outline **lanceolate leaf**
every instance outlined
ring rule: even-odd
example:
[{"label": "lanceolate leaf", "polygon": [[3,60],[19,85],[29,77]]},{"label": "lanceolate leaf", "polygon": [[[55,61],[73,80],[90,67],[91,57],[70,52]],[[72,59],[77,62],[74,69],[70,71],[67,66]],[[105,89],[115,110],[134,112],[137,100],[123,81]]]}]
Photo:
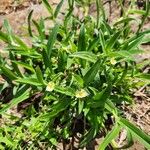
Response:
[{"label": "lanceolate leaf", "polygon": [[93,81],[96,75],[101,67],[101,60],[100,59],[98,60],[97,61],[88,71],[85,75],[84,77],[84,81],[85,85],[89,84],[92,80]]},{"label": "lanceolate leaf", "polygon": [[31,10],[28,16],[28,31],[30,36],[32,37],[33,36],[31,26],[31,20],[33,12],[33,10]]},{"label": "lanceolate leaf", "polygon": [[54,13],[54,17],[57,18],[58,14],[59,13],[64,1],[65,0],[61,0],[59,4],[58,4]]},{"label": "lanceolate leaf", "polygon": [[150,83],[150,74],[142,73],[135,75],[135,78],[137,78]]},{"label": "lanceolate leaf", "polygon": [[19,83],[32,85],[37,86],[41,86],[42,84],[35,78],[20,78],[16,80],[15,81]]},{"label": "lanceolate leaf", "polygon": [[83,139],[80,144],[80,147],[83,147],[90,143],[91,140],[94,139],[94,138],[97,134],[99,130],[100,124],[100,117],[97,116],[97,112],[98,113],[96,109],[92,110],[91,109],[89,113],[88,111],[87,117],[88,116],[89,123],[91,124],[91,127],[83,137]]},{"label": "lanceolate leaf", "polygon": [[86,51],[86,47],[85,34],[85,28],[83,24],[82,23],[79,36],[78,45],[78,51]]},{"label": "lanceolate leaf", "polygon": [[44,114],[40,117],[42,121],[43,120],[52,119],[52,118],[57,116],[58,114],[64,110],[66,110],[66,109],[70,103],[71,102],[67,99],[62,99],[62,100],[52,106],[51,109],[53,111],[47,112],[49,113]]},{"label": "lanceolate leaf", "polygon": [[137,45],[138,47],[139,43],[140,45],[144,36],[140,36],[138,37],[133,41],[126,47],[124,48],[128,50],[136,48]]},{"label": "lanceolate leaf", "polygon": [[78,102],[78,113],[79,115],[82,111],[84,107],[84,101],[79,99]]},{"label": "lanceolate leaf", "polygon": [[43,75],[39,66],[36,68],[36,73],[38,81],[42,84],[44,84]]},{"label": "lanceolate leaf", "polygon": [[51,6],[50,5],[47,0],[42,0],[42,1],[44,4],[46,8],[50,14],[52,17],[53,15],[53,10]]},{"label": "lanceolate leaf", "polygon": [[27,99],[28,97],[29,99],[29,88],[27,86],[23,87],[20,91],[17,91],[22,94],[18,94],[14,97],[16,98],[14,98],[9,102],[11,103],[6,104],[6,106],[1,109],[0,110],[0,114],[4,113],[6,111],[12,107],[17,105],[19,103]]},{"label": "lanceolate leaf", "polygon": [[106,54],[107,54],[107,50],[105,49],[106,45],[106,43],[104,39],[104,34],[100,29],[99,33],[100,31],[100,41],[102,48],[103,52]]},{"label": "lanceolate leaf", "polygon": [[80,78],[82,77],[76,74],[73,74],[74,79],[80,87],[83,87],[84,82],[82,78]]},{"label": "lanceolate leaf", "polygon": [[144,36],[145,35],[150,33],[150,30],[145,30],[147,31],[140,32],[140,33],[135,35],[132,37],[126,40],[123,44],[121,49],[123,50],[127,50],[127,47],[130,45],[129,49],[130,48],[131,49],[132,48],[133,49],[132,45],[133,47],[136,43],[137,46],[139,41],[141,43]]},{"label": "lanceolate leaf", "polygon": [[[23,75],[19,68],[19,66],[17,64],[13,63],[13,61],[12,60],[12,64],[13,69],[17,74],[18,75],[21,77],[23,77]],[[14,54],[10,52],[10,59],[13,60],[15,60],[15,58]]]},{"label": "lanceolate leaf", "polygon": [[9,35],[5,33],[0,30],[0,39],[5,42],[8,43],[10,42],[8,36]]},{"label": "lanceolate leaf", "polygon": [[100,108],[101,112],[104,108],[105,104],[107,100],[110,96],[112,89],[112,85],[108,85],[108,87],[107,87],[100,92],[96,94],[93,98],[90,106],[93,108]]},{"label": "lanceolate leaf", "polygon": [[87,51],[91,51],[97,46],[99,42],[99,38],[94,39],[91,43],[90,43],[88,48]]},{"label": "lanceolate leaf", "polygon": [[106,148],[108,145],[109,144],[110,144],[112,140],[116,138],[119,134],[120,128],[118,124],[116,124],[114,128],[108,133],[102,142],[99,146],[98,150],[106,150]]},{"label": "lanceolate leaf", "polygon": [[115,105],[111,100],[107,100],[105,104],[105,108],[111,113],[115,116],[118,116],[118,110]]},{"label": "lanceolate leaf", "polygon": [[144,15],[146,11],[137,9],[131,9],[130,11],[129,9],[129,14],[133,14]]},{"label": "lanceolate leaf", "polygon": [[51,70],[52,69],[52,65],[50,59],[47,55],[46,51],[43,49],[42,54],[44,65],[45,65],[45,69],[48,68]]},{"label": "lanceolate leaf", "polygon": [[12,28],[11,27],[8,21],[9,20],[4,20],[4,26],[7,31],[8,35],[8,37],[11,43],[14,43],[14,40],[12,36],[13,36]]},{"label": "lanceolate leaf", "polygon": [[119,121],[120,124],[129,129],[132,135],[148,149],[150,149],[150,136],[149,136],[146,134],[141,130],[127,120],[123,118],[120,118]]},{"label": "lanceolate leaf", "polygon": [[44,25],[43,20],[41,17],[40,23],[41,24],[37,23],[34,19],[33,22],[38,31],[41,41],[43,41],[45,37],[44,29]]},{"label": "lanceolate leaf", "polygon": [[146,11],[145,12],[143,15],[142,20],[141,18],[141,22],[137,31],[138,34],[139,32],[142,28],[146,20],[149,15],[150,11],[150,4],[149,0],[146,0],[145,2],[145,6],[144,6]]},{"label": "lanceolate leaf", "polygon": [[81,51],[83,52],[76,52],[68,56],[70,56],[71,57],[84,59],[91,62],[96,62],[97,58],[97,56],[91,52],[85,51]]},{"label": "lanceolate leaf", "polygon": [[17,79],[17,77],[11,70],[4,66],[0,66],[0,68],[5,76],[6,76],[10,79],[13,80]]},{"label": "lanceolate leaf", "polygon": [[117,84],[122,82],[126,76],[127,75],[128,67],[128,63],[125,62],[125,67],[123,72],[122,73],[121,77],[118,79]]},{"label": "lanceolate leaf", "polygon": [[41,58],[41,54],[37,53],[34,49],[30,49],[29,51],[25,51],[22,47],[18,46],[20,47],[16,46],[11,46],[13,45],[9,46],[6,48],[6,49],[12,52],[12,51],[16,53],[17,54],[30,57],[31,58],[39,58],[40,59]]},{"label": "lanceolate leaf", "polygon": [[36,73],[35,72],[34,68],[30,65],[26,63],[17,61],[12,61],[13,63],[17,64],[17,65],[22,67],[26,69],[31,71],[32,73]]},{"label": "lanceolate leaf", "polygon": [[127,23],[136,19],[133,18],[124,18],[118,21],[114,24],[115,26],[123,23]]},{"label": "lanceolate leaf", "polygon": [[116,33],[111,37],[106,45],[106,52],[108,52],[112,49],[110,48],[113,48],[114,45],[118,39],[121,33],[119,30],[117,33]]},{"label": "lanceolate leaf", "polygon": [[53,29],[51,33],[50,34],[49,39],[48,37],[47,48],[47,53],[49,58],[50,58],[52,51],[53,46],[56,40],[57,33],[59,28],[59,26],[60,25],[56,24]]},{"label": "lanceolate leaf", "polygon": [[74,96],[75,94],[74,95],[74,90],[72,88],[68,87],[66,87],[56,86],[54,90],[55,90],[55,91],[68,96]]},{"label": "lanceolate leaf", "polygon": [[134,55],[129,52],[131,51],[121,50],[117,52],[114,52],[110,53],[110,56],[118,57],[123,58],[127,59],[125,60],[130,60],[135,61],[135,58],[133,57]]},{"label": "lanceolate leaf", "polygon": [[84,147],[85,145],[91,141],[91,138],[92,140],[95,136],[95,130],[96,129],[92,128],[89,130],[88,131],[83,140],[81,141],[80,146],[80,147]]}]

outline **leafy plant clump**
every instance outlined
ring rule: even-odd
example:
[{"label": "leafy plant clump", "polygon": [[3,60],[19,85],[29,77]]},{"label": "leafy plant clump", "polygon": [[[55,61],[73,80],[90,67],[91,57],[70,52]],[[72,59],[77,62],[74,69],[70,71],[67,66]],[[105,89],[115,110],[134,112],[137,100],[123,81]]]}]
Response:
[{"label": "leafy plant clump", "polygon": [[[64,1],[60,2],[54,11],[47,1],[48,0],[42,0],[51,16],[46,18],[41,18],[39,22],[31,20],[33,11],[30,12],[28,19],[28,28],[29,34],[32,40],[32,46],[29,46],[20,39],[17,35],[13,34],[11,27],[7,21],[4,22],[5,32],[0,31],[0,39],[7,44],[5,50],[8,54],[7,58],[0,57],[0,76],[4,79],[2,83],[0,81],[0,105],[0,111],[2,123],[0,129],[0,149],[26,149],[47,148],[58,149],[59,143],[63,143],[64,148],[69,142],[70,149],[75,146],[78,148],[88,147],[93,140],[99,136],[105,137],[99,144],[99,150],[112,149],[126,149],[133,145],[133,138],[139,140],[146,148],[150,149],[150,137],[125,118],[119,106],[123,104],[133,104],[132,95],[133,89],[142,84],[149,83],[150,79],[149,74],[143,74],[140,69],[136,64],[135,59],[135,55],[141,53],[140,44],[144,43],[144,36],[150,33],[150,30],[145,31],[141,31],[143,23],[140,23],[137,32],[133,33],[131,30],[130,22],[134,21],[134,18],[130,18],[127,13],[118,21],[114,25],[110,26],[105,15],[103,6],[97,1],[97,18],[87,15],[81,20],[76,16],[73,15],[73,10],[76,4],[75,0],[68,0],[68,10],[62,23],[57,23],[57,17]],[[127,133],[126,143],[122,147],[118,147],[116,140],[122,129],[126,129]],[[49,29],[49,33],[46,33],[45,22],[48,18],[54,21],[54,27]],[[37,30],[37,34],[32,31],[32,22]],[[145,15],[149,9],[149,5],[147,4]],[[80,143],[75,143],[77,138]],[[14,109],[19,111],[14,113]]]}]

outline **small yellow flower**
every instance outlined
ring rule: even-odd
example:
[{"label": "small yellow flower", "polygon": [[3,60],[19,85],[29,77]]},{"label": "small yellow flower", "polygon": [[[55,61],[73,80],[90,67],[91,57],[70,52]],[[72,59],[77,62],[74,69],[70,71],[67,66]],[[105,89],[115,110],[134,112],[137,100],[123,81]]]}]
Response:
[{"label": "small yellow flower", "polygon": [[117,62],[114,57],[110,59],[110,63],[113,65],[115,65]]},{"label": "small yellow flower", "polygon": [[82,89],[80,91],[76,91],[75,95],[77,99],[78,98],[83,98],[87,96],[88,96],[88,94],[86,90]]},{"label": "small yellow flower", "polygon": [[50,91],[49,92],[53,91],[55,87],[55,83],[51,81],[51,82],[48,83],[46,89],[46,91]]}]

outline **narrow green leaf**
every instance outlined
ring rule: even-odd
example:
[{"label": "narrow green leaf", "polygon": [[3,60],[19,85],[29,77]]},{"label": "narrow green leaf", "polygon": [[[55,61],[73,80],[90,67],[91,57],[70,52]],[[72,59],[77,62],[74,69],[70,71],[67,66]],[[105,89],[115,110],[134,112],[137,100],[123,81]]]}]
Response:
[{"label": "narrow green leaf", "polygon": [[14,97],[16,98],[14,98],[10,101],[11,102],[5,105],[7,106],[5,106],[1,109],[0,110],[0,114],[4,113],[6,111],[14,106],[15,106],[19,103],[27,99],[28,97],[29,99],[29,89],[26,89],[26,87],[24,88],[22,88],[20,92],[22,92],[21,96],[20,94],[18,94]]},{"label": "narrow green leaf", "polygon": [[17,36],[13,34],[11,27],[8,21],[6,20],[4,20],[4,26],[6,29],[8,33],[8,37],[10,41],[11,44],[14,45],[18,44],[23,50],[28,50],[28,46]]},{"label": "narrow green leaf", "polygon": [[96,21],[97,28],[99,28],[100,18],[100,1],[98,0],[96,0],[96,6],[97,12],[96,10],[97,14],[96,19],[97,23]]},{"label": "narrow green leaf", "polygon": [[68,0],[69,8],[73,8],[75,0]]},{"label": "narrow green leaf", "polygon": [[112,130],[108,133],[102,142],[99,146],[98,150],[106,150],[106,148],[108,145],[109,144],[110,144],[112,140],[116,138],[119,134],[120,128],[118,124],[116,124]]},{"label": "narrow green leaf", "polygon": [[[73,13],[74,7],[72,5],[70,8],[69,6],[69,11],[65,17],[64,21],[65,31],[66,33],[67,31],[67,30],[69,22],[71,19]],[[74,1],[75,0],[73,0],[73,1]]]},{"label": "narrow green leaf", "polygon": [[117,115],[118,117],[118,111],[115,105],[111,100],[107,100],[105,104],[105,108],[116,117]]},{"label": "narrow green leaf", "polygon": [[33,10],[31,10],[28,16],[28,31],[30,36],[33,37],[31,26],[31,20],[33,12]]},{"label": "narrow green leaf", "polygon": [[92,128],[89,130],[88,131],[83,140],[81,141],[80,146],[81,147],[83,147],[87,145],[95,136],[95,130],[96,129]]},{"label": "narrow green leaf", "polygon": [[49,3],[48,4],[48,0],[43,0],[41,1],[45,4],[44,5],[50,14],[52,17],[53,15],[53,10]]},{"label": "narrow green leaf", "polygon": [[87,117],[89,121],[90,125],[91,123],[91,128],[84,134],[83,139],[80,143],[80,144],[79,146],[83,148],[84,147],[88,144],[89,144],[91,140],[95,138],[95,137],[99,131],[100,123],[101,125],[100,121],[100,117],[97,116],[97,112],[99,114],[101,113],[95,109],[94,110],[90,110],[87,115]]},{"label": "narrow green leaf", "polygon": [[100,92],[96,94],[93,98],[92,100],[91,98],[90,106],[93,108],[99,108],[102,112],[103,108],[104,110],[105,104],[107,100],[110,96],[112,89],[112,85],[108,85],[108,87],[107,87]]},{"label": "narrow green leaf", "polygon": [[99,38],[94,39],[91,43],[90,43],[88,48],[87,51],[91,51],[97,46],[99,42]]},{"label": "narrow green leaf", "polygon": [[84,107],[84,101],[79,99],[78,102],[78,113],[79,115],[82,111]]},{"label": "narrow green leaf", "polygon": [[21,39],[20,37],[19,39],[19,37],[15,35],[14,37],[14,35],[12,36],[15,41],[18,45],[18,47],[19,45],[22,50],[23,48],[23,50],[28,52],[30,49]]},{"label": "narrow green leaf", "polygon": [[123,118],[120,118],[119,121],[120,124],[124,126],[124,127],[129,129],[133,136],[138,140],[140,141],[138,142],[140,142],[148,149],[150,149],[150,136],[146,134],[141,130],[127,120]]},{"label": "narrow green leaf", "polygon": [[[130,9],[129,12],[129,14],[133,14],[144,15],[146,11],[144,10],[134,9]],[[149,13],[149,15],[150,15],[150,14]]]},{"label": "narrow green leaf", "polygon": [[78,84],[80,87],[83,87],[84,82],[80,75],[74,74],[73,73],[74,79]]},{"label": "narrow green leaf", "polygon": [[47,53],[49,58],[50,58],[52,51],[53,46],[56,40],[58,29],[59,31],[59,26],[60,25],[56,24],[53,29],[51,33],[50,34],[49,39],[48,37],[47,48]]},{"label": "narrow green leaf", "polygon": [[141,22],[137,31],[137,33],[139,33],[143,26],[145,22],[149,15],[150,11],[150,4],[149,0],[146,0],[145,3],[145,10],[146,10],[144,15],[143,13],[143,16],[141,20]]},{"label": "narrow green leaf", "polygon": [[46,38],[45,33],[45,27],[44,20],[41,16],[39,26],[40,26],[40,30],[41,32],[40,33],[42,41]]},{"label": "narrow green leaf", "polygon": [[146,30],[144,31],[139,33],[130,38],[125,41],[124,41],[123,45],[121,49],[123,50],[127,50],[126,49],[128,46],[129,45],[133,42],[137,40],[138,43],[138,39],[140,43],[141,42],[140,39],[141,36],[141,40],[145,35],[150,33],[150,30]]},{"label": "narrow green leaf", "polygon": [[41,17],[39,25],[35,20],[32,20],[34,24],[38,31],[41,41],[43,41],[45,38],[44,23],[42,18]]},{"label": "narrow green leaf", "polygon": [[142,68],[149,65],[150,63],[150,59],[146,59],[148,60],[143,60],[143,61],[138,63],[137,66],[138,68]]},{"label": "narrow green leaf", "polygon": [[131,18],[127,17],[129,18],[124,18],[118,21],[113,25],[115,26],[123,23],[127,23],[131,21],[135,20],[135,18]]},{"label": "narrow green leaf", "polygon": [[12,63],[14,63],[32,72],[33,73],[35,73],[35,71],[33,67],[26,63],[18,61],[12,61]]},{"label": "narrow green leaf", "polygon": [[17,79],[17,77],[11,70],[4,66],[0,66],[0,68],[5,76],[6,76],[10,79],[13,80]]},{"label": "narrow green leaf", "polygon": [[106,54],[107,54],[107,50],[105,49],[106,45],[106,43],[104,37],[103,31],[100,30],[99,33],[100,31],[100,43],[102,47],[103,52]]},{"label": "narrow green leaf", "polygon": [[45,69],[48,68],[49,68],[51,72],[52,68],[52,64],[45,50],[43,49],[42,53],[43,61],[45,65]]},{"label": "narrow green leaf", "polygon": [[39,66],[36,68],[36,75],[39,82],[44,85],[43,75]]},{"label": "narrow green leaf", "polygon": [[16,80],[15,81],[19,83],[32,85],[37,86],[41,86],[42,84],[35,78],[19,78]]},{"label": "narrow green leaf", "polygon": [[5,33],[0,30],[0,39],[5,42],[8,43],[10,42],[8,36],[9,35]]},{"label": "narrow green leaf", "polygon": [[124,71],[123,71],[121,76],[118,80],[116,84],[121,83],[122,83],[123,80],[126,76],[128,72],[128,63],[125,62],[125,64]]},{"label": "narrow green leaf", "polygon": [[59,13],[64,1],[65,0],[61,0],[57,6],[54,13],[54,17],[57,18],[58,14]]},{"label": "narrow green leaf", "polygon": [[57,116],[59,113],[65,110],[66,110],[66,108],[70,105],[70,101],[68,99],[64,99],[58,102],[59,103],[53,104],[53,106],[51,108],[52,111],[42,115],[40,118],[42,120],[47,120]]},{"label": "narrow green leaf", "polygon": [[148,82],[150,82],[150,74],[142,73],[138,73],[140,74],[136,74],[134,77],[145,81]]},{"label": "narrow green leaf", "polygon": [[102,23],[103,27],[104,25],[104,30],[102,30],[100,31],[103,31],[104,34],[104,31],[105,31],[108,36],[109,34],[109,36],[114,34],[114,31],[109,23],[105,20],[103,20]]},{"label": "narrow green leaf", "polygon": [[127,47],[123,47],[128,50],[134,49],[140,44],[141,44],[144,36],[145,35],[137,37],[134,41],[132,41]]},{"label": "narrow green leaf", "polygon": [[119,30],[117,33],[116,33],[111,37],[106,45],[106,52],[108,52],[112,49],[114,45],[117,41],[121,33]]},{"label": "narrow green leaf", "polygon": [[109,55],[113,57],[125,58],[126,60],[130,60],[135,61],[135,57],[133,56],[134,55],[129,52],[131,51],[121,50],[116,52],[111,52]]},{"label": "narrow green leaf", "polygon": [[12,51],[19,55],[26,56],[28,56],[30,58],[36,58],[41,59],[42,58],[41,54],[40,54],[33,49],[30,49],[30,51],[25,51],[21,48],[23,47],[14,46],[10,45],[12,46],[8,46],[6,49],[10,51]]},{"label": "narrow green leaf", "polygon": [[71,57],[84,59],[91,62],[96,62],[97,58],[97,56],[91,52],[85,51],[81,51],[83,52],[76,52],[68,56],[70,56]]},{"label": "narrow green leaf", "polygon": [[73,89],[69,87],[66,87],[56,86],[54,90],[55,90],[55,91],[68,96],[74,96],[75,94],[73,93],[75,93]]},{"label": "narrow green leaf", "polygon": [[10,85],[6,82],[0,82],[0,93]]},{"label": "narrow green leaf", "polygon": [[11,27],[8,21],[8,20],[5,19],[4,22],[4,26],[7,31],[9,40],[12,42],[10,43],[14,43],[14,40],[12,36],[13,36],[12,28]]},{"label": "narrow green leaf", "polygon": [[84,77],[84,81],[85,85],[89,84],[92,80],[93,81],[96,75],[101,67],[101,60],[100,59],[95,62],[95,63],[88,71],[85,75]]},{"label": "narrow green leaf", "polygon": [[78,51],[86,51],[86,47],[85,34],[85,28],[83,23],[81,26],[79,37],[78,44]]}]

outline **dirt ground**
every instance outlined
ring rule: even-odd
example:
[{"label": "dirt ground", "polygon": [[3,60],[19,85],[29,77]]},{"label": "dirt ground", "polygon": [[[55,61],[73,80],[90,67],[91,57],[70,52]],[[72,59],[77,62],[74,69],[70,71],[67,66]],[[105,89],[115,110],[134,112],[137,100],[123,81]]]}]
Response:
[{"label": "dirt ground", "polygon": [[[15,33],[23,38],[28,41],[26,38],[27,36],[27,17],[29,13],[32,9],[34,10],[33,17],[36,20],[40,18],[42,16],[44,17],[48,15],[48,13],[41,4],[41,0],[0,0],[0,28],[1,30],[4,19],[10,20],[9,21],[13,30]],[[150,88],[146,87],[142,87],[136,91],[134,95],[135,95],[135,104],[133,107],[133,109],[129,108],[124,108],[127,118],[133,121],[136,125],[142,129],[147,133],[150,135]],[[137,57],[141,60],[146,59],[150,59],[150,45],[146,45],[145,47],[144,45],[145,53]],[[137,142],[135,142],[134,146],[129,150],[144,150],[143,146]],[[50,3],[54,8],[60,0],[49,0]],[[2,55],[3,53],[2,48],[3,50],[3,46],[0,42],[0,54]],[[150,28],[150,20],[145,26],[145,28]],[[116,14],[112,14],[111,16],[111,20],[114,20]],[[47,27],[48,27],[52,26],[52,22],[47,22]],[[111,11],[114,12],[118,8],[113,7]],[[94,7],[91,7],[91,8],[90,12],[93,13],[94,11]],[[79,13],[77,9],[76,11],[80,16],[80,11]],[[64,4],[63,8],[63,10],[66,8]]]}]

